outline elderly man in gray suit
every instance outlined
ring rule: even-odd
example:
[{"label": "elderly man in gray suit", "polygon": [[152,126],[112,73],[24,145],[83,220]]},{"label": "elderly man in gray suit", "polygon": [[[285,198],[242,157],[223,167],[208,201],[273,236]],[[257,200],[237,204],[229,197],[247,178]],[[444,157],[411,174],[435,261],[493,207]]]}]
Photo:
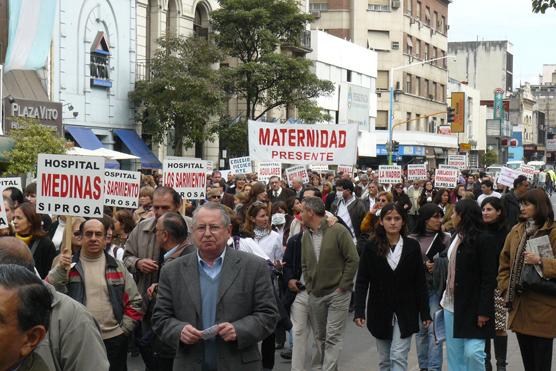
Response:
[{"label": "elderly man in gray suit", "polygon": [[198,252],[179,258],[167,264],[162,270],[159,284],[157,301],[152,319],[154,331],[167,343],[175,344],[178,349],[173,368],[175,370],[208,371],[240,371],[262,370],[261,358],[257,344],[273,332],[279,319],[279,315],[267,263],[254,255],[226,248],[231,232],[230,218],[223,207],[216,203],[206,203],[196,210],[193,217],[192,238]]}]

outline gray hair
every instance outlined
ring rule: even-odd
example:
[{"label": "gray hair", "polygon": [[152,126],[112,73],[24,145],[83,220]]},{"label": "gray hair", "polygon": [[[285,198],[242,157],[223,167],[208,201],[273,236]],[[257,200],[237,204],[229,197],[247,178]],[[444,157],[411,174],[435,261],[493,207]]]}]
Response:
[{"label": "gray hair", "polygon": [[368,178],[367,174],[362,174],[359,176],[359,180],[368,180]]},{"label": "gray hair", "polygon": [[203,209],[212,211],[216,210],[220,211],[221,217],[221,221],[224,228],[228,228],[231,223],[230,217],[223,205],[213,202],[208,202],[195,209],[193,213],[193,225],[196,226],[197,224],[198,213]]},{"label": "gray hair", "polygon": [[303,199],[304,207],[307,209],[311,210],[317,215],[321,217],[324,217],[325,213],[325,207],[324,203],[321,198],[317,197],[309,196]]}]

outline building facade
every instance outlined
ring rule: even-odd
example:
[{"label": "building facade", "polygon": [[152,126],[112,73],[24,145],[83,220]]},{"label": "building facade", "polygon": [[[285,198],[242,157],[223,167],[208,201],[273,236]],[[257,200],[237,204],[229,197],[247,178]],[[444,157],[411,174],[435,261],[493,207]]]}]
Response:
[{"label": "building facade", "polygon": [[494,94],[495,89],[500,88],[504,89],[507,97],[513,90],[513,56],[512,45],[508,40],[502,41],[485,41],[453,42],[448,43],[448,53],[456,58],[448,58],[448,66],[451,77],[459,81],[466,81],[468,85],[480,91],[481,95],[481,99],[490,99]]}]

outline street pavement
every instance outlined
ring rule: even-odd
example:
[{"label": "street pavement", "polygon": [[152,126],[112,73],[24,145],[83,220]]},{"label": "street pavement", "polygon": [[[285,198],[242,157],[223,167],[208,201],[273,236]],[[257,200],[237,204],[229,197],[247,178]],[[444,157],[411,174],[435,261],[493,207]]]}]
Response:
[{"label": "street pavement", "polygon": [[[344,341],[344,345],[339,362],[339,369],[349,371],[378,370],[378,357],[375,341],[366,328],[358,328],[351,320],[353,315],[349,315]],[[519,349],[515,334],[508,332],[509,340],[507,356],[507,371],[520,371],[524,370]],[[415,343],[415,337],[413,337],[409,358],[408,371],[419,371]],[[275,371],[289,371],[291,367],[291,362],[280,357],[280,350],[276,350],[276,358]],[[129,357],[128,364],[129,371],[143,371],[144,367],[140,357]],[[309,370],[311,352],[307,354],[306,366],[308,371]],[[553,208],[556,209],[556,192],[551,198]],[[444,350],[444,361],[443,365],[445,370],[447,369],[446,353]],[[556,352],[553,351],[553,366],[556,367]]]}]

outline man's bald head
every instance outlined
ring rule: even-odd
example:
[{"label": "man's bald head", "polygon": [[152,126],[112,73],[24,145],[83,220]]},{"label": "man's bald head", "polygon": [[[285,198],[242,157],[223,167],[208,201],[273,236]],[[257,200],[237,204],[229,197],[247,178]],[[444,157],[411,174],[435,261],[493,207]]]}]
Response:
[{"label": "man's bald head", "polygon": [[34,272],[34,262],[33,257],[27,245],[22,241],[14,237],[0,237],[0,264],[15,264],[24,267],[28,269],[32,272]]}]

